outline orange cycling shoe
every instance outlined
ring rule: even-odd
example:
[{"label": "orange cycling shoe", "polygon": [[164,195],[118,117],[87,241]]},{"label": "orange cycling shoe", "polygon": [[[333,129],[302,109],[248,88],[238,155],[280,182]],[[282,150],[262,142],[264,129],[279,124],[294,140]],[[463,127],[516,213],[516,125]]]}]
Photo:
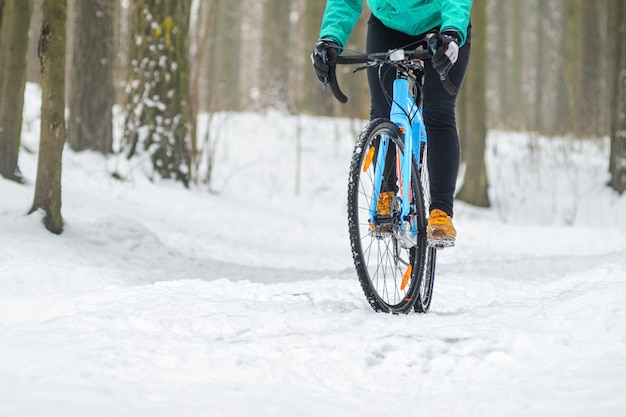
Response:
[{"label": "orange cycling shoe", "polygon": [[[377,204],[377,213],[381,216],[386,217],[390,217],[392,212],[392,204],[394,200],[395,196],[395,192],[391,191],[384,191],[379,194],[379,198]],[[377,227],[375,224],[370,223],[369,225],[371,232],[387,233],[391,232],[391,223],[382,224]]]},{"label": "orange cycling shoe", "polygon": [[454,246],[457,232],[453,225],[451,217],[447,215],[444,211],[437,209],[432,210],[428,219],[427,238],[429,246],[435,247],[439,249]]}]

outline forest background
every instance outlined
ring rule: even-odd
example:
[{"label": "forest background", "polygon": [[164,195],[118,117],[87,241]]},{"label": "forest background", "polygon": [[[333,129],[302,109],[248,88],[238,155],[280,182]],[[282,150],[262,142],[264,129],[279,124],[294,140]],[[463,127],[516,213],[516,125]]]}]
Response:
[{"label": "forest background", "polygon": [[[42,105],[68,110],[54,113],[42,111],[42,124],[68,126],[64,129],[42,130],[42,154],[38,177],[41,193],[60,185],[60,154],[66,140],[74,151],[94,149],[103,153],[121,153],[131,158],[143,153],[152,159],[155,175],[180,180],[186,185],[211,181],[211,137],[197,138],[197,114],[205,113],[278,110],[293,114],[307,114],[366,120],[369,112],[368,91],[364,74],[351,75],[351,68],[339,68],[339,83],[350,98],[346,106],[335,101],[327,90],[323,92],[311,69],[309,54],[317,38],[325,0],[242,0],[237,2],[218,0],[0,0],[0,171],[5,178],[21,181],[17,160],[24,82],[42,83],[45,94],[57,97],[56,102]],[[543,135],[605,140],[609,136],[611,145],[607,161],[607,183],[621,194],[626,188],[626,2],[622,0],[515,0],[511,1],[475,0],[472,11],[473,37],[471,66],[459,102],[459,123],[466,166],[464,185],[458,197],[475,205],[489,206],[484,160],[486,131],[493,129],[524,131]],[[43,209],[47,214],[49,230],[61,232],[60,201],[35,198],[32,211]],[[363,13],[345,49],[363,52],[368,11],[365,4]],[[123,120],[123,137],[115,143],[112,125],[115,113]],[[54,123],[45,117],[57,115]]]}]

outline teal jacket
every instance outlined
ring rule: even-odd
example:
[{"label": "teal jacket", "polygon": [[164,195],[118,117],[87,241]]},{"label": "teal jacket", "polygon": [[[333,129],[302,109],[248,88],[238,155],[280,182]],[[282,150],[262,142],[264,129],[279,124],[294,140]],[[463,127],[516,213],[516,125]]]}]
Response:
[{"label": "teal jacket", "polygon": [[[378,18],[385,26],[412,36],[423,34],[437,27],[441,30],[456,30],[461,38],[461,45],[465,42],[467,28],[469,24],[472,0],[367,0],[368,5],[374,16]],[[335,40],[342,48],[346,43],[361,13],[363,0],[327,0],[326,7],[320,31],[320,38],[329,38]]]}]

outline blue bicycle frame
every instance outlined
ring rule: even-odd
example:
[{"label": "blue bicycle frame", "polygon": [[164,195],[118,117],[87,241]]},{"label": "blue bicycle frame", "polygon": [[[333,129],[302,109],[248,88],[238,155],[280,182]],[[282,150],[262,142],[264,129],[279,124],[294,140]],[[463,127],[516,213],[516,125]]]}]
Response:
[{"label": "blue bicycle frame", "polygon": [[[399,77],[394,80],[393,87],[393,101],[390,114],[390,120],[398,126],[404,135],[404,150],[402,158],[396,164],[400,163],[400,173],[398,177],[401,187],[401,220],[406,222],[410,213],[410,190],[412,163],[413,156],[419,165],[420,161],[420,144],[427,141],[426,131],[422,115],[422,108],[418,106],[409,91],[409,80],[405,77]],[[383,169],[377,169],[374,178],[374,196],[369,207],[370,222],[374,224],[374,218],[376,211],[383,178]],[[376,164],[377,168],[384,166],[389,146],[389,137],[383,137],[380,141]],[[417,222],[411,222],[411,237],[415,238],[417,234]]]}]

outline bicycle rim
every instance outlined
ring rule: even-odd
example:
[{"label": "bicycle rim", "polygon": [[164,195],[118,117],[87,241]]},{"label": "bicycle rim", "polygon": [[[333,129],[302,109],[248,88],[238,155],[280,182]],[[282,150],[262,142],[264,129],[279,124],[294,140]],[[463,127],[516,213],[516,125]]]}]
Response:
[{"label": "bicycle rim", "polygon": [[[369,211],[374,192],[374,177],[376,170],[381,169],[385,172],[395,172],[395,166],[389,171],[382,167],[376,167],[374,153],[378,152],[377,147],[382,137],[387,137],[401,154],[403,147],[402,134],[396,125],[385,119],[376,119],[368,124],[358,139],[352,159],[348,191],[348,215],[352,252],[358,277],[365,295],[373,309],[377,311],[396,313],[408,313],[417,301],[425,268],[426,244],[426,224],[421,184],[415,162],[410,187],[411,199],[418,231],[417,244],[409,247],[400,240],[395,232],[381,233],[371,228]],[[382,184],[382,190],[388,189],[398,184]]]}]

